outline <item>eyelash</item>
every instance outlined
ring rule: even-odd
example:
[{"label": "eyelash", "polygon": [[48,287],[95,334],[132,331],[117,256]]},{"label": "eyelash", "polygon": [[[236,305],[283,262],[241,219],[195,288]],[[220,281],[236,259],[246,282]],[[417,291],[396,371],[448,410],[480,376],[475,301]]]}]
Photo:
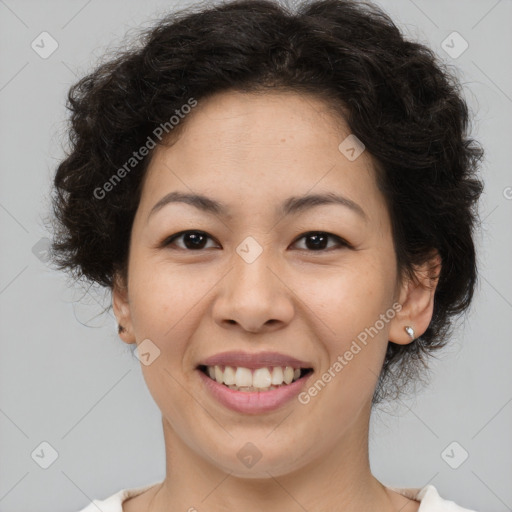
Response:
[{"label": "eyelash", "polygon": [[[327,232],[319,231],[309,231],[298,237],[293,243],[295,244],[300,240],[309,236],[318,235],[323,235],[335,240],[339,244],[339,248],[354,248],[347,241],[336,235]],[[211,240],[215,240],[205,232],[196,230],[186,230],[170,236],[163,240],[160,246],[162,248],[171,246],[175,240],[180,238],[187,234],[198,234],[203,235]],[[328,249],[311,250],[305,249],[301,249],[309,252],[319,252],[317,253],[333,251],[332,247]],[[200,252],[204,250],[204,248],[194,250],[180,247],[176,249],[188,252]]]}]

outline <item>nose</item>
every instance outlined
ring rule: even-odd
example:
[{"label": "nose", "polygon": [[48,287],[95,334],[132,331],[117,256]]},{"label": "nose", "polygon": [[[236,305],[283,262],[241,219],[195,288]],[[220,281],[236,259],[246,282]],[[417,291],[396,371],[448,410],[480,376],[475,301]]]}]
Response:
[{"label": "nose", "polygon": [[215,322],[224,328],[237,328],[254,333],[277,330],[289,324],[294,314],[293,293],[288,285],[278,263],[270,257],[269,250],[265,249],[255,261],[249,262],[236,255],[233,259],[233,267],[219,284],[219,290],[213,308],[213,314]]}]

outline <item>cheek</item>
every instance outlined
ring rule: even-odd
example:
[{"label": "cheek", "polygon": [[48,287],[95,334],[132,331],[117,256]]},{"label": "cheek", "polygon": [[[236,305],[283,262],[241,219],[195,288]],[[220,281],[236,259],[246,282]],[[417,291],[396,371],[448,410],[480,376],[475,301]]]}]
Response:
[{"label": "cheek", "polygon": [[149,366],[141,365],[149,389],[156,393],[160,389],[174,389],[172,375],[182,374],[185,366],[189,363],[190,355],[187,351],[190,339],[196,326],[201,322],[200,298],[204,297],[209,287],[182,268],[176,268],[163,270],[160,265],[153,264],[145,266],[133,266],[130,284],[130,308],[133,327],[138,343],[148,338],[157,348],[158,358]]},{"label": "cheek", "polygon": [[358,255],[351,263],[331,269],[327,272],[321,270],[315,273],[302,272],[296,281],[298,293],[303,301],[315,314],[318,318],[324,321],[332,337],[339,336],[340,341],[356,336],[361,330],[372,325],[391,305],[393,289],[393,274],[386,263],[368,255]]},{"label": "cheek", "polygon": [[[194,265],[183,265],[171,264],[160,258],[152,259],[142,257],[135,261],[131,269],[130,282],[130,305],[134,321],[141,326],[151,325],[155,331],[162,334],[168,329],[170,334],[179,328],[179,324],[192,314],[199,297],[203,297],[211,285],[202,277],[208,274],[193,269]],[[214,281],[213,275],[210,280]]]},{"label": "cheek", "polygon": [[354,415],[360,406],[370,400],[380,373],[388,342],[388,333],[391,321],[395,315],[395,311],[392,307],[394,273],[389,270],[393,266],[383,259],[368,255],[360,254],[348,265],[338,269],[329,276],[304,276],[300,286],[303,300],[315,314],[308,317],[314,319],[315,324],[312,328],[319,343],[324,347],[327,357],[319,377],[333,383],[328,385],[325,396],[339,415],[350,410]]},{"label": "cheek", "polygon": [[179,418],[190,405],[190,395],[183,391],[186,384],[184,373],[191,358],[189,346],[194,330],[201,321],[202,313],[199,301],[211,286],[197,278],[193,272],[174,265],[172,269],[162,263],[148,262],[148,264],[135,264],[131,267],[132,273],[130,277],[130,306],[133,326],[138,344],[147,338],[158,347],[158,356],[148,365],[141,364],[141,368],[147,387],[156,403],[167,418]]}]

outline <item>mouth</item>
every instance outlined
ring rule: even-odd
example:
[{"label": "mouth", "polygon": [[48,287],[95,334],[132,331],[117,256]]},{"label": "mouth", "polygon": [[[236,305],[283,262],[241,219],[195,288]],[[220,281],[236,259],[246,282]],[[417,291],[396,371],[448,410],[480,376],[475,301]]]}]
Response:
[{"label": "mouth", "polygon": [[302,379],[306,378],[313,372],[313,368],[307,367],[306,368],[290,366],[261,366],[257,368],[249,368],[242,366],[218,365],[200,365],[196,368],[210,379],[234,391],[243,392],[266,392],[288,386]]},{"label": "mouth", "polygon": [[269,413],[291,403],[304,388],[314,371],[314,365],[287,355],[275,352],[268,352],[251,353],[239,351],[232,351],[217,354],[199,362],[196,368],[197,373],[201,380],[204,392],[218,403],[227,408],[238,413],[249,414]]}]

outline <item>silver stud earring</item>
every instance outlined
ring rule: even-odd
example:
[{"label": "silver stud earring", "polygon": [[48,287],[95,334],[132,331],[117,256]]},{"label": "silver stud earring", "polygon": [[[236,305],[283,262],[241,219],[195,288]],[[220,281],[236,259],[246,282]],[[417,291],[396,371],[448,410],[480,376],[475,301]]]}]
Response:
[{"label": "silver stud earring", "polygon": [[413,328],[409,326],[405,326],[404,328],[407,333],[411,339],[412,340],[416,339],[415,338],[414,328],[413,330]]}]

